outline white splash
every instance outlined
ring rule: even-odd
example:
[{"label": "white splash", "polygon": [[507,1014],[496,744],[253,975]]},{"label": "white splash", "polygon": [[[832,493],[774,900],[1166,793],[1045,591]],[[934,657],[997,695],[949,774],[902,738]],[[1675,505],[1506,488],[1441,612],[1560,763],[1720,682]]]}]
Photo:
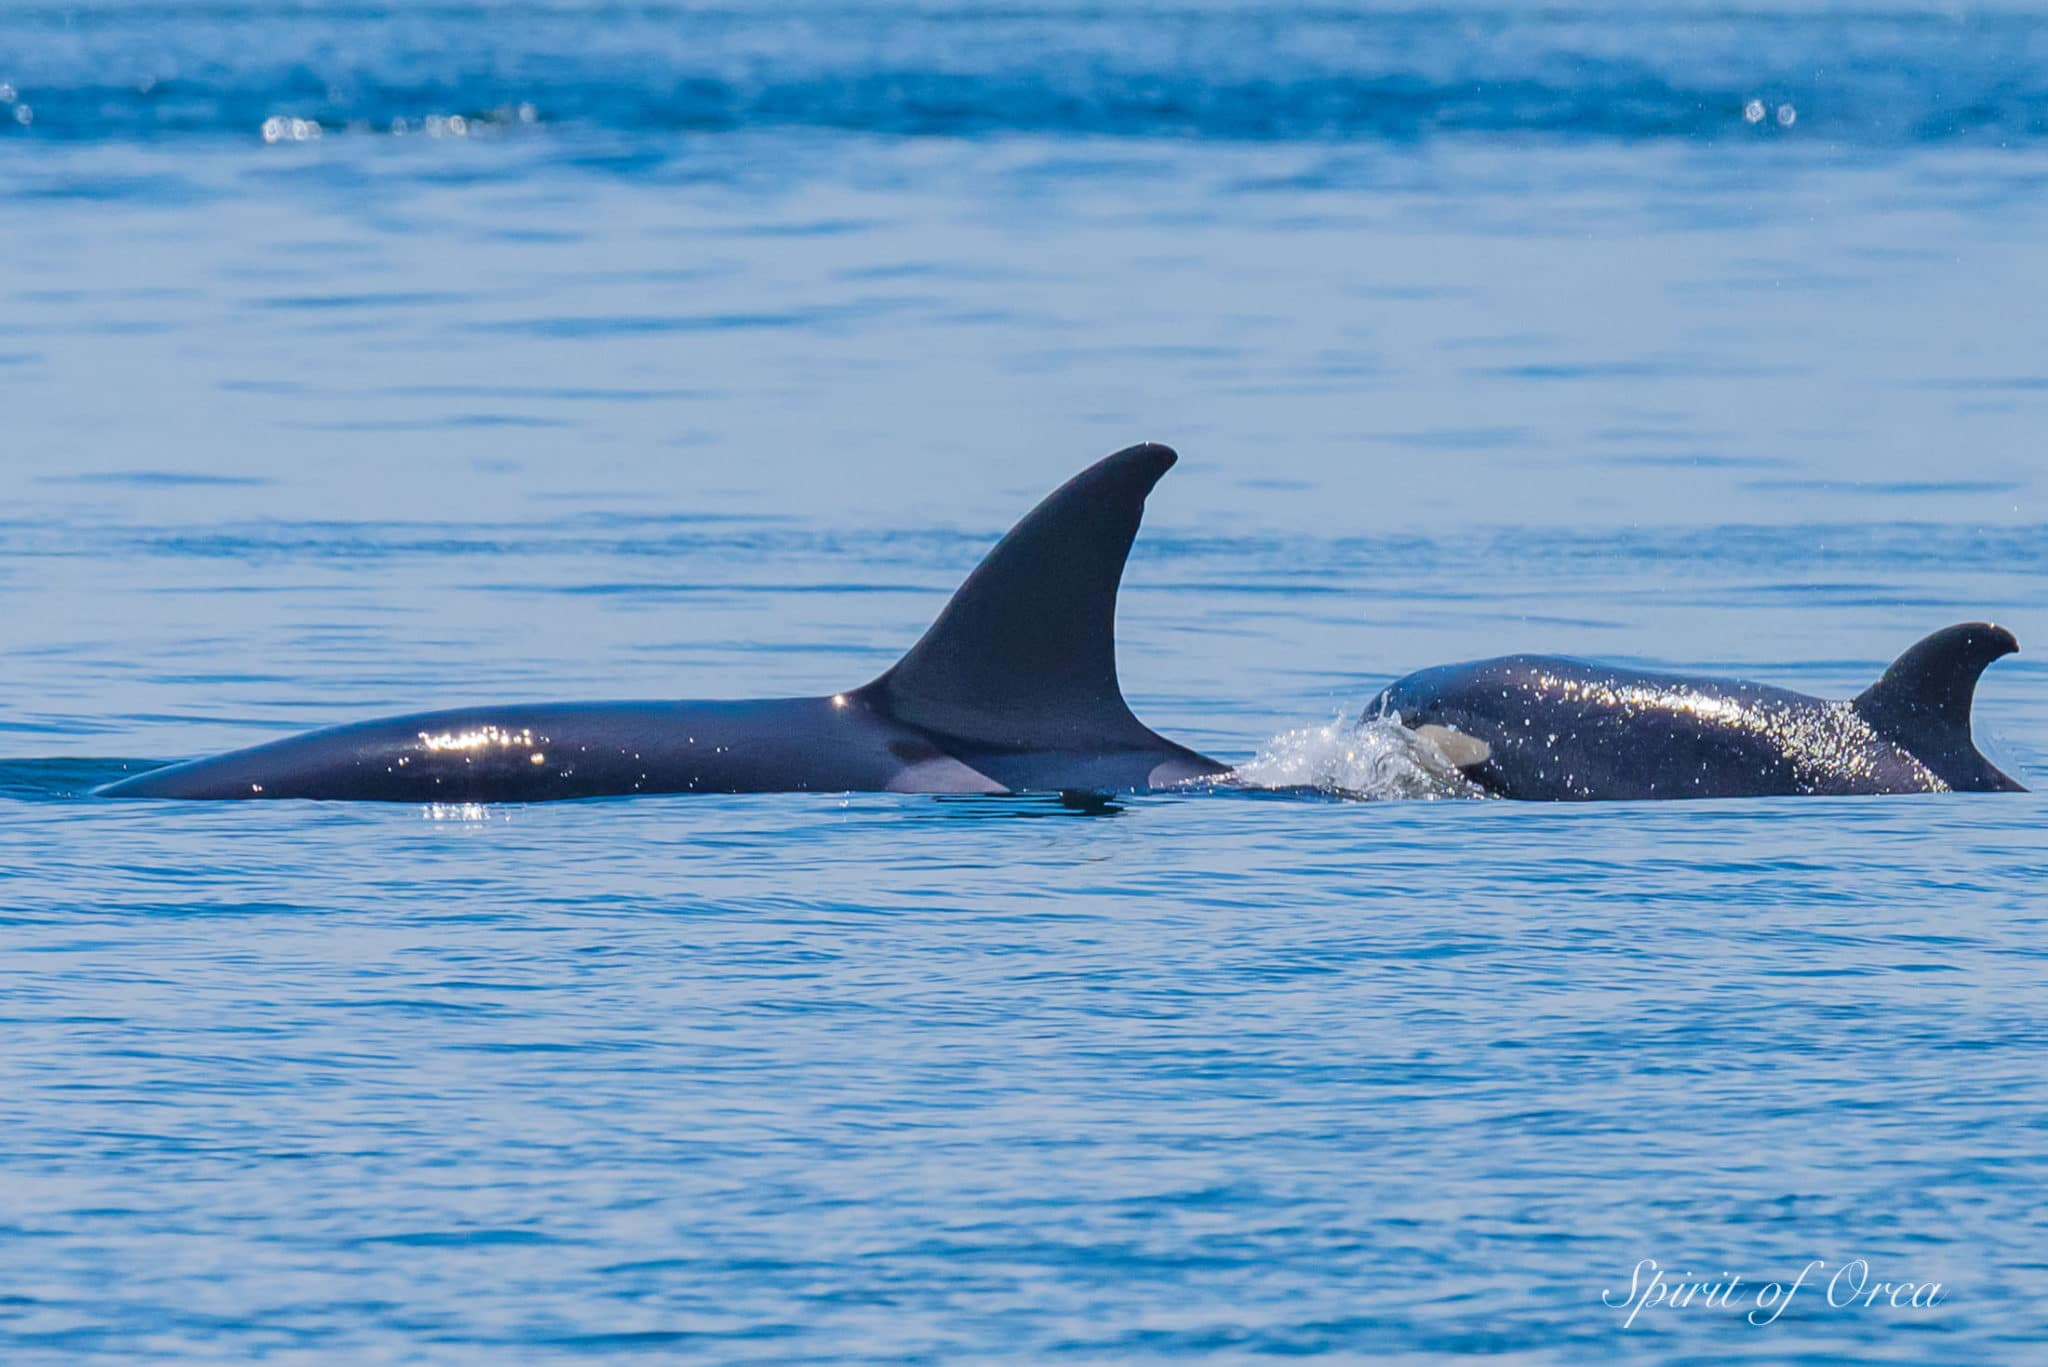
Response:
[{"label": "white splash", "polygon": [[266,143],[318,141],[324,136],[324,129],[317,121],[292,117],[273,116],[265,119],[260,130],[263,139]]},{"label": "white splash", "polygon": [[1360,800],[1482,798],[1487,794],[1465,778],[1431,743],[1391,719],[1359,722],[1341,716],[1324,725],[1287,731],[1270,740],[1255,758],[1233,771],[1232,781],[1248,788],[1307,790]]}]

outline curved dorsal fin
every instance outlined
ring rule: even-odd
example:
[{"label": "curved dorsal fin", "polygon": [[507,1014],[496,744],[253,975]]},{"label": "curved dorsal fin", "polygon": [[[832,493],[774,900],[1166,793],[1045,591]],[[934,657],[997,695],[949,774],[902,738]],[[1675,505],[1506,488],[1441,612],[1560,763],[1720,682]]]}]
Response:
[{"label": "curved dorsal fin", "polygon": [[1162,742],[1129,711],[1118,684],[1114,634],[1119,582],[1150,491],[1178,457],[1163,445],[1145,444],[1119,451],[1083,471],[1044,499],[1000,541],[963,583],[925,634],[893,668],[863,690],[904,721],[933,731],[1002,747],[1055,748],[1074,744],[1143,746]]},{"label": "curved dorsal fin", "polygon": [[2019,650],[2016,639],[2007,629],[1988,623],[1967,623],[1948,627],[1923,639],[1900,656],[1877,682],[1855,699],[1854,706],[1881,731],[1892,732],[1915,728],[1944,727],[1968,732],[1975,689],[1983,670],[1996,659]]}]

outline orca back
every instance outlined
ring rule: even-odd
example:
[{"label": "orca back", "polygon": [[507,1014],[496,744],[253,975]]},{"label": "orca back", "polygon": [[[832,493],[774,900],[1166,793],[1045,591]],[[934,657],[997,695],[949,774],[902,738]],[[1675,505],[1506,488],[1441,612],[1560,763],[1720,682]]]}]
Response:
[{"label": "orca back", "polygon": [[1434,744],[1470,779],[1497,795],[1540,800],[1572,800],[2016,790],[2021,786],[1982,757],[1971,736],[1970,712],[1976,681],[1987,664],[2017,648],[2010,633],[1988,624],[1965,624],[1933,634],[1903,654],[1879,682],[1852,702],[1837,702],[1762,684],[1628,669],[1556,657],[1513,656],[1424,670],[1395,682],[1368,706],[1366,716],[1395,716]]},{"label": "orca back", "polygon": [[1950,788],[1960,791],[2025,791],[2023,786],[1992,764],[1977,748],[1972,731],[1975,690],[1984,671],[1993,661],[2018,651],[2018,642],[2009,630],[1991,623],[1963,623],[1937,631],[1905,651],[1877,682],[1853,700],[1853,707],[1874,729],[1921,760]]},{"label": "orca back", "polygon": [[967,578],[919,641],[895,666],[856,694],[885,715],[931,734],[950,752],[1009,787],[1145,787],[1226,771],[1227,767],[1167,740],[1140,723],[1124,699],[1117,671],[1115,621],[1120,582],[1151,490],[1178,459],[1165,445],[1143,444],[1116,453],[1079,474],[1048,496],[998,543]]}]

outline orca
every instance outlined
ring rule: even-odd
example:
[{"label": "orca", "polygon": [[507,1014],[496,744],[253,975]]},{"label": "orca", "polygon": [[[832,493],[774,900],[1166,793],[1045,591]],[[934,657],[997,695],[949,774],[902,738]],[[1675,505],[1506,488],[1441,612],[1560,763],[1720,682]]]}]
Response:
[{"label": "orca", "polygon": [[1507,798],[1564,801],[2025,790],[1978,752],[1971,734],[1971,710],[1978,678],[1991,662],[2019,649],[2011,632],[1989,623],[1968,623],[1938,631],[1907,650],[1876,683],[1851,701],[1831,701],[1767,685],[1618,668],[1556,657],[1519,655],[1431,668],[1397,680],[1365,707],[1364,720],[1394,720],[1426,741],[1484,793]]},{"label": "orca", "polygon": [[338,726],[141,773],[97,790],[108,798],[345,800],[456,804],[548,801],[638,794],[885,791],[907,793],[1134,792],[1223,776],[1229,767],[1163,738],[1139,723],[1121,693],[1115,658],[1115,600],[1148,494],[1178,458],[1167,446],[1144,443],[1107,456],[1049,495],[996,545],[956,592],[924,635],[892,668],[865,686],[827,696],[753,701],[588,702],[458,708]]}]

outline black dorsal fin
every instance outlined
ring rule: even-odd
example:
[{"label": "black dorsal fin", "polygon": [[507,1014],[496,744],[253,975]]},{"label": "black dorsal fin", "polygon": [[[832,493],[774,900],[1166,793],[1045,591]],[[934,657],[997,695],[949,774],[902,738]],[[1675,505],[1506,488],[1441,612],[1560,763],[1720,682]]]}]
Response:
[{"label": "black dorsal fin", "polygon": [[1893,734],[1935,729],[1969,732],[1975,688],[1982,673],[1992,661],[2018,650],[2017,640],[2007,629],[1988,623],[1967,623],[1948,627],[1923,639],[1900,656],[1877,682],[1855,699],[1855,707],[1881,731]]},{"label": "black dorsal fin", "polygon": [[1141,520],[1146,496],[1178,457],[1164,445],[1144,444],[1119,451],[1083,471],[1044,499],[997,544],[963,583],[925,634],[893,668],[862,691],[903,721],[940,733],[1005,749],[1164,745],[1130,712],[1119,687],[1115,650],[1115,611],[1121,576]]}]

